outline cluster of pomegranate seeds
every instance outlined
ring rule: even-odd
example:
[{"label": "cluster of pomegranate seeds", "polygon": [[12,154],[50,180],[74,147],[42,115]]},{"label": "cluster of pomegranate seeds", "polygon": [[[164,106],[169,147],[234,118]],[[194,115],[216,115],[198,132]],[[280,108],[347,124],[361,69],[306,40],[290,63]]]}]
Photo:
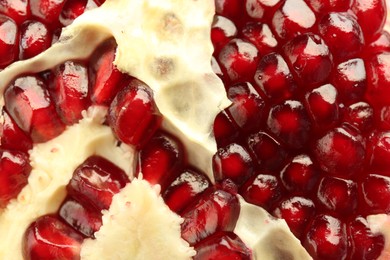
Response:
[{"label": "cluster of pomegranate seeds", "polygon": [[284,218],[292,231],[300,240],[314,259],[377,259],[384,246],[384,236],[370,232],[365,217],[371,214],[390,213],[390,129],[389,125],[390,87],[390,48],[389,34],[383,30],[387,10],[384,0],[344,1],[294,0],[276,1],[248,0],[244,3],[232,0],[216,0],[217,11],[211,32],[214,48],[213,67],[224,83],[229,98],[233,104],[218,115],[215,121],[214,130],[219,149],[214,158],[214,172],[217,182],[229,178],[237,184],[239,192],[248,202],[261,206],[277,217]]}]

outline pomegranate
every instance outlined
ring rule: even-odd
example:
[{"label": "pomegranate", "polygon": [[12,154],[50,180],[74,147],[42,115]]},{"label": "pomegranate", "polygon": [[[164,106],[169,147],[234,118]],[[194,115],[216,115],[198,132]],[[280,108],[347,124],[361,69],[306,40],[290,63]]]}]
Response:
[{"label": "pomegranate", "polygon": [[[0,0],[0,90],[4,93],[0,99],[2,111],[0,124],[0,226],[8,240],[11,233],[15,238],[9,252],[0,246],[0,258],[47,259],[95,259],[106,253],[115,258],[153,258],[157,249],[168,259],[251,259],[258,258],[281,259],[385,259],[389,258],[390,169],[390,37],[385,28],[387,9],[385,0],[274,0],[220,0],[143,2],[103,0],[16,0]],[[121,21],[138,12],[134,21]],[[377,228],[381,216],[384,229]]]}]

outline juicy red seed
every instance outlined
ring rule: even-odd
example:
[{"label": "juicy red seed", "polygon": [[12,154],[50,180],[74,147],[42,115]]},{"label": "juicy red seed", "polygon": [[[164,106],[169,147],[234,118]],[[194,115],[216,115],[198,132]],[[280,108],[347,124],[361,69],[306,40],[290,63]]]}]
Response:
[{"label": "juicy red seed", "polygon": [[286,0],[279,8],[275,13],[272,19],[272,25],[273,29],[278,37],[283,40],[290,39],[296,36],[308,32],[312,28],[316,21],[315,15],[313,12],[303,0]]},{"label": "juicy red seed", "polygon": [[370,40],[383,29],[386,20],[386,16],[387,12],[385,0],[355,0],[352,6],[352,10],[356,15],[365,37],[366,41]]},{"label": "juicy red seed", "polygon": [[97,6],[97,4],[92,0],[67,0],[62,10],[60,15],[59,20],[63,26],[66,26],[72,23],[76,18],[82,14],[87,10],[98,7]]},{"label": "juicy red seed", "polygon": [[218,59],[222,69],[228,77],[229,81],[236,82],[249,81],[253,78],[259,58],[258,50],[252,43],[239,39],[233,39],[223,47],[218,57]]},{"label": "juicy red seed", "polygon": [[365,146],[362,138],[355,130],[344,125],[344,126],[336,128],[330,131],[317,141],[314,148],[314,154],[322,170],[323,170],[333,175],[346,176],[350,176],[359,172],[362,168],[365,156]]},{"label": "juicy red seed", "polygon": [[327,45],[322,38],[315,34],[307,33],[296,37],[283,46],[286,60],[297,76],[302,86],[308,87],[320,84],[327,80],[330,74],[332,67],[332,57]]},{"label": "juicy red seed", "polygon": [[54,72],[54,87],[52,91],[52,97],[55,102],[57,110],[62,120],[66,124],[71,125],[78,122],[78,120],[82,118],[81,112],[89,107],[90,103],[88,93],[89,88],[88,71],[84,65],[71,61],[64,62],[64,64],[57,66]]},{"label": "juicy red seed", "polygon": [[211,38],[214,48],[214,53],[218,54],[222,48],[224,46],[233,38],[237,35],[237,29],[233,22],[230,20],[222,16],[216,15],[215,15],[212,26],[211,33]]},{"label": "juicy red seed", "polygon": [[369,56],[373,54],[377,54],[383,52],[389,52],[390,50],[390,34],[386,31],[382,31],[375,40],[371,42],[368,46],[366,46],[365,53],[368,57]]},{"label": "juicy red seed", "polygon": [[364,200],[369,210],[364,214],[371,214],[390,213],[390,177],[374,174],[369,174],[362,183],[362,192]]},{"label": "juicy red seed", "polygon": [[247,133],[256,130],[261,126],[262,120],[264,116],[264,111],[265,103],[261,97],[251,84],[246,82],[237,84],[227,87],[227,92],[228,98],[234,103],[229,107],[227,109],[231,117],[235,122],[242,130],[242,131]]},{"label": "juicy red seed", "polygon": [[160,184],[164,191],[170,183],[174,180],[179,173],[178,171],[183,164],[184,156],[184,150],[180,142],[173,137],[165,133],[158,133],[139,151],[136,174],[142,173],[143,178],[153,184]]},{"label": "juicy red seed", "polygon": [[293,149],[297,149],[301,148],[306,144],[309,139],[311,130],[311,124],[309,118],[303,105],[298,101],[292,100],[288,100],[280,104],[272,107],[268,116],[267,125],[270,131],[278,138],[284,142]]},{"label": "juicy red seed", "polygon": [[367,87],[366,97],[372,106],[385,106],[390,104],[390,69],[389,71],[390,63],[390,53],[381,53],[375,56],[370,60],[366,63],[367,75],[368,82]]},{"label": "juicy red seed", "polygon": [[275,170],[279,168],[287,157],[287,152],[281,144],[271,136],[265,132],[260,131],[260,132],[254,134],[248,137],[247,144],[248,142],[249,150],[253,156],[256,160],[259,165],[262,169]]},{"label": "juicy red seed", "polygon": [[48,215],[39,218],[29,226],[24,235],[23,242],[23,255],[26,260],[58,259],[69,259],[76,260],[80,259],[81,244],[83,240],[83,237],[70,227],[57,218],[58,217]]},{"label": "juicy red seed", "polygon": [[310,254],[316,259],[345,259],[347,255],[347,238],[345,224],[338,219],[328,215],[319,215],[314,218],[308,231],[306,235],[306,238],[303,244]]},{"label": "juicy red seed", "polygon": [[318,189],[317,196],[319,201],[325,208],[331,212],[340,216],[347,214],[353,214],[357,207],[357,187],[356,183],[350,180],[343,179],[339,178],[329,177],[325,176],[320,182]]},{"label": "juicy red seed", "polygon": [[213,128],[214,135],[218,146],[225,146],[231,142],[238,137],[239,133],[238,127],[237,125],[229,114],[227,109],[226,109],[222,111],[216,116],[214,123]]},{"label": "juicy red seed", "polygon": [[0,1],[0,13],[6,14],[7,15],[11,18],[19,25],[21,24],[29,18],[31,14],[30,13],[30,9],[28,4],[28,0],[4,0]]},{"label": "juicy red seed", "polygon": [[[364,39],[362,31],[358,23],[353,15],[349,13],[341,13],[333,12],[324,16],[321,20],[319,24],[319,31],[323,39],[324,39],[335,58],[343,60],[343,59],[348,58],[355,57],[362,49],[364,45]],[[340,44],[341,41],[344,44]]]},{"label": "juicy red seed", "polygon": [[369,144],[369,148],[367,154],[370,166],[373,170],[388,174],[390,177],[390,169],[389,165],[390,161],[390,131],[386,132],[381,132],[375,133],[371,136]]},{"label": "juicy red seed", "polygon": [[8,87],[4,95],[5,101],[5,106],[10,115],[21,129],[28,134],[29,134],[34,142],[45,142],[61,134],[65,128],[60,119],[56,111],[54,103],[51,99],[45,83],[40,79],[34,76],[26,76],[17,79]]},{"label": "juicy red seed", "polygon": [[180,213],[186,206],[190,204],[207,189],[212,185],[209,180],[205,174],[190,169],[182,172],[170,185],[165,192],[163,196],[165,202],[173,212]]},{"label": "juicy red seed", "polygon": [[32,142],[31,138],[24,133],[15,122],[9,115],[7,111],[3,107],[2,116],[2,123],[0,123],[0,147],[7,149],[16,150],[26,152],[32,148]]},{"label": "juicy red seed", "polygon": [[293,77],[287,64],[281,55],[276,53],[270,53],[261,59],[256,71],[255,77],[254,79],[257,85],[261,90],[270,100],[273,103],[290,98],[295,90],[296,89],[296,85],[293,79]]},{"label": "juicy red seed", "polygon": [[380,255],[384,247],[384,239],[383,235],[379,234],[373,234],[370,229],[366,220],[362,217],[358,217],[349,223],[348,227],[348,231],[350,239],[349,259],[377,259]]},{"label": "juicy red seed", "polygon": [[196,254],[193,259],[196,260],[213,259],[236,260],[248,260],[253,259],[252,252],[238,236],[232,232],[219,232],[196,244],[194,247]]},{"label": "juicy red seed", "polygon": [[306,1],[314,11],[321,14],[325,14],[331,12],[342,12],[346,11],[351,7],[352,1],[353,0],[309,0],[307,1]]},{"label": "juicy red seed", "polygon": [[59,16],[65,4],[66,0],[58,0],[54,1],[50,0],[29,0],[30,2],[31,14],[32,12],[33,17],[37,18],[44,23],[52,27],[52,28],[56,28],[59,24]]},{"label": "juicy red seed", "polygon": [[337,123],[339,118],[339,114],[338,93],[334,86],[330,84],[327,84],[315,89],[314,89],[307,93],[305,97],[306,105],[308,111],[313,120],[316,127],[322,130],[327,129],[333,126]]},{"label": "juicy red seed", "polygon": [[269,210],[280,200],[283,194],[282,188],[278,180],[275,176],[266,174],[258,174],[249,179],[246,183],[244,183],[240,189],[240,193],[247,202],[257,205],[264,208],[264,209]]},{"label": "juicy red seed", "polygon": [[218,231],[233,231],[234,228],[239,215],[240,209],[238,198],[234,195],[223,190],[218,190],[218,189],[211,192],[205,192],[196,203],[188,206],[181,214],[181,215],[184,220],[181,226],[181,230],[182,238],[187,241],[191,245],[193,245]]},{"label": "juicy red seed", "polygon": [[255,0],[246,0],[245,9],[247,10],[245,10],[247,14],[250,18],[254,18],[252,20],[268,20],[272,17],[270,17],[274,12],[277,7],[284,1],[276,0],[271,1]]},{"label": "juicy red seed", "polygon": [[390,106],[386,106],[382,108],[381,107],[380,113],[377,113],[375,119],[375,124],[381,129],[386,130],[390,130]]},{"label": "juicy red seed", "polygon": [[301,154],[296,156],[285,166],[281,172],[281,180],[285,188],[290,191],[305,192],[310,192],[313,188],[317,181],[319,173],[319,171],[309,156],[305,154]]},{"label": "juicy red seed", "polygon": [[215,179],[218,181],[220,181],[227,178],[233,180],[235,183],[240,184],[242,183],[252,175],[253,171],[253,164],[252,159],[247,151],[244,147],[240,145],[235,143],[230,143],[227,147],[218,149],[217,153],[213,156],[213,168]]},{"label": "juicy red seed", "polygon": [[268,25],[264,23],[256,22],[258,23],[252,22],[246,24],[241,31],[242,37],[255,45],[261,56],[268,54],[276,50],[278,43],[270,29]]},{"label": "juicy red seed", "polygon": [[142,147],[152,136],[161,124],[162,118],[154,101],[152,90],[144,83],[136,79],[132,79],[126,87],[119,91],[109,108],[108,122],[118,139],[127,144],[138,147]]},{"label": "juicy red seed", "polygon": [[108,209],[111,204],[112,198],[118,192],[130,181],[124,171],[106,159],[98,156],[92,156],[82,163],[75,171],[67,187],[68,193],[76,198],[83,199],[94,205],[99,209]]},{"label": "juicy red seed", "polygon": [[339,64],[332,74],[332,83],[336,88],[339,94],[341,100],[347,103],[359,100],[362,98],[365,92],[367,83],[366,78],[366,72],[364,63],[362,59],[351,59]]},{"label": "juicy red seed", "polygon": [[113,63],[115,56],[116,46],[114,42],[110,41],[103,43],[100,47],[96,49],[90,61],[91,67],[90,66],[91,88],[91,99],[93,103],[100,105],[104,105],[108,106],[114,98],[118,91],[128,84],[128,76],[120,72]]},{"label": "juicy red seed", "polygon": [[10,200],[16,197],[22,189],[27,183],[28,177],[32,169],[29,163],[29,159],[28,154],[23,152],[0,149],[0,208],[4,208]]},{"label": "juicy red seed", "polygon": [[0,68],[3,68],[7,66],[17,59],[19,51],[18,49],[19,33],[17,26],[13,20],[4,15],[0,15]]},{"label": "juicy red seed", "polygon": [[374,111],[372,107],[368,104],[364,102],[360,102],[352,104],[345,109],[344,114],[343,121],[344,121],[352,125],[353,125],[363,132],[367,132],[373,125],[374,115]]},{"label": "juicy red seed", "polygon": [[293,197],[282,201],[278,207],[274,211],[274,216],[285,219],[290,229],[296,237],[300,238],[302,235],[306,227],[310,222],[315,213],[315,206],[313,202],[309,199],[302,197]]},{"label": "juicy red seed", "polygon": [[241,16],[243,12],[243,6],[241,2],[241,0],[215,0],[216,13],[218,14],[229,18],[233,18]]},{"label": "juicy red seed", "polygon": [[52,40],[52,34],[49,30],[45,24],[38,21],[33,21],[29,20],[31,21],[27,21],[21,25],[20,35],[20,50],[19,59],[27,59],[35,56],[39,54],[51,46]]},{"label": "juicy red seed", "polygon": [[102,225],[102,213],[98,210],[89,204],[85,201],[80,202],[76,200],[71,198],[67,198],[61,206],[58,213],[61,219],[83,235],[87,237],[94,238],[94,233],[99,230]]}]

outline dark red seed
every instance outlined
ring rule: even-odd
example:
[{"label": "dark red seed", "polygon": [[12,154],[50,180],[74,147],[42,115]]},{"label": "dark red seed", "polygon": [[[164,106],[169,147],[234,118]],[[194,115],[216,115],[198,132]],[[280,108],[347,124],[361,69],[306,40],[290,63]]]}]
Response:
[{"label": "dark red seed", "polygon": [[366,46],[365,53],[367,56],[371,56],[373,54],[377,54],[383,52],[389,52],[390,50],[390,33],[384,30],[377,36],[377,38],[368,45]]},{"label": "dark red seed", "polygon": [[223,47],[233,38],[237,35],[237,29],[233,22],[227,18],[219,15],[215,15],[214,18],[212,25],[211,34],[211,38],[214,48],[214,54],[218,54]]},{"label": "dark red seed", "polygon": [[33,17],[37,18],[45,24],[52,27],[52,28],[56,28],[59,24],[59,16],[65,4],[66,0],[58,0],[54,1],[50,0],[28,0],[30,1],[30,5],[31,11]]},{"label": "dark red seed", "polygon": [[370,60],[366,62],[367,76],[368,81],[367,88],[366,97],[369,102],[374,108],[377,106],[385,106],[390,104],[390,53],[385,52],[379,54],[375,56]]},{"label": "dark red seed", "polygon": [[366,132],[373,127],[374,114],[374,110],[373,109],[368,103],[363,102],[359,102],[350,105],[344,110],[344,114],[343,121],[355,126],[356,127],[361,131],[364,133]]},{"label": "dark red seed", "polygon": [[38,21],[29,20],[22,24],[20,31],[21,36],[20,41],[20,48],[19,59],[28,59],[37,55],[44,51],[50,47],[52,42],[52,34],[49,30],[45,24]]},{"label": "dark red seed", "polygon": [[390,130],[390,106],[386,106],[382,107],[379,113],[376,113],[375,122],[375,123],[379,128],[387,131]]},{"label": "dark red seed", "polygon": [[246,0],[245,8],[246,14],[250,17],[248,18],[253,18],[250,20],[258,20],[262,21],[270,19],[275,10],[283,1],[277,0],[266,1],[262,0]]},{"label": "dark red seed", "polygon": [[243,6],[241,2],[241,0],[215,0],[216,13],[223,16],[230,18],[240,17],[243,13]]},{"label": "dark red seed", "polygon": [[390,131],[386,132],[377,132],[373,133],[368,144],[367,155],[371,169],[379,172],[384,173],[390,176],[390,169],[389,165],[390,161]]},{"label": "dark red seed", "polygon": [[29,19],[31,14],[30,11],[28,0],[1,0],[0,3],[0,13],[1,13],[5,14],[11,18],[19,25],[21,24],[28,19]]},{"label": "dark red seed", "polygon": [[82,14],[87,10],[92,9],[97,7],[97,4],[92,0],[67,0],[62,10],[60,15],[59,20],[63,26],[66,26],[72,23],[76,18]]},{"label": "dark red seed", "polygon": [[344,12],[348,10],[351,6],[353,0],[307,0],[308,3],[313,10],[318,13],[322,14],[326,14],[330,12]]},{"label": "dark red seed", "polygon": [[374,174],[369,174],[362,183],[362,192],[363,198],[365,202],[368,207],[368,211],[364,214],[373,214],[390,213],[390,177]]},{"label": "dark red seed", "polygon": [[272,52],[276,50],[278,43],[270,29],[268,25],[264,23],[256,22],[258,23],[252,22],[246,24],[241,31],[242,36],[247,40],[256,46],[257,50],[258,50],[260,55],[263,56]]},{"label": "dark red seed", "polygon": [[[17,59],[19,52],[18,43],[19,45],[19,31],[17,26],[13,20],[4,15],[0,15],[0,68],[3,68],[7,66]],[[1,1],[0,4],[1,7]]]},{"label": "dark red seed", "polygon": [[239,133],[239,128],[232,118],[229,114],[228,109],[226,109],[222,111],[216,116],[214,123],[213,128],[214,135],[217,142],[218,146],[225,146],[231,142],[238,137]]}]

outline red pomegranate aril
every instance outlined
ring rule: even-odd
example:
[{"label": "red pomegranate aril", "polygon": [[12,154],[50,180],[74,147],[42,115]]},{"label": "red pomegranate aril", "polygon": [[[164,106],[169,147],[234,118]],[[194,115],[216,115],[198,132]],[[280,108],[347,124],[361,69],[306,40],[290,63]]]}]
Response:
[{"label": "red pomegranate aril", "polygon": [[319,31],[323,39],[324,39],[332,53],[334,58],[338,60],[343,60],[346,58],[352,58],[359,54],[363,47],[365,43],[362,31],[358,23],[353,15],[349,13],[345,12],[343,13],[333,12],[324,16],[321,20],[319,24]]},{"label": "red pomegranate aril", "polygon": [[314,149],[315,158],[319,163],[320,168],[332,175],[343,177],[355,175],[361,171],[365,156],[365,144],[361,135],[354,129],[345,125],[338,127],[330,131],[318,140],[316,142]]},{"label": "red pomegranate aril", "polygon": [[242,185],[239,192],[247,202],[257,205],[267,210],[271,210],[274,205],[281,199],[283,194],[283,190],[279,181],[275,176],[267,174],[260,173],[260,174],[255,175]]},{"label": "red pomegranate aril", "polygon": [[367,222],[363,217],[359,216],[354,220],[349,223],[347,227],[349,238],[351,242],[349,246],[349,259],[360,259],[365,260],[378,259],[384,247],[384,239],[383,235],[379,234],[373,234],[370,229]]},{"label": "red pomegranate aril", "polygon": [[388,131],[389,129],[390,131],[390,105],[388,106],[386,106],[382,107],[379,113],[376,113],[375,122],[375,123],[380,129]]},{"label": "red pomegranate aril", "polygon": [[257,91],[253,87],[250,83],[246,82],[244,83],[240,83],[227,87],[227,95],[229,99],[233,102],[231,106],[227,108],[231,117],[242,131],[245,133],[253,132],[259,128],[262,122],[265,113],[264,112],[265,105],[264,101]]},{"label": "red pomegranate aril", "polygon": [[255,158],[261,169],[274,170],[280,168],[287,156],[287,152],[280,142],[279,142],[271,136],[265,132],[261,131],[249,136],[247,140],[248,145],[250,153],[253,155],[252,158]]},{"label": "red pomegranate aril", "polygon": [[286,0],[279,8],[275,13],[272,19],[272,26],[273,30],[280,39],[287,40],[295,37],[309,31],[314,25],[316,21],[315,15],[305,2],[304,0]]},{"label": "red pomegranate aril", "polygon": [[364,180],[361,185],[362,185],[362,192],[363,198],[368,208],[369,209],[363,213],[368,214],[366,215],[373,214],[390,213],[390,177],[380,175],[376,174],[369,174]]},{"label": "red pomegranate aril", "polygon": [[241,0],[215,0],[216,14],[224,16],[230,18],[239,18],[244,13],[243,6],[241,2]]},{"label": "red pomegranate aril", "polygon": [[92,0],[67,0],[63,8],[59,17],[59,20],[63,26],[66,26],[72,23],[74,19],[75,19],[82,14],[87,10],[98,7],[97,6],[97,4]]},{"label": "red pomegranate aril", "polygon": [[58,113],[65,124],[70,125],[78,122],[78,120],[82,118],[81,112],[89,107],[90,104],[88,92],[89,88],[88,69],[82,64],[71,61],[68,61],[56,67],[54,73],[52,97],[55,102]]},{"label": "red pomegranate aril", "polygon": [[0,13],[5,14],[11,18],[19,25],[21,24],[28,19],[29,19],[31,14],[28,2],[28,0],[1,0],[0,3]]},{"label": "red pomegranate aril", "polygon": [[192,202],[206,190],[211,186],[211,183],[207,176],[204,174],[191,169],[183,171],[170,185],[165,192],[163,196],[165,202],[173,212],[179,213],[188,205]]},{"label": "red pomegranate aril", "polygon": [[385,30],[381,32],[376,39],[369,44],[364,51],[364,52],[366,56],[370,56],[374,54],[377,54],[383,52],[389,52],[390,50],[390,33]]},{"label": "red pomegranate aril", "polygon": [[276,50],[278,43],[268,25],[264,23],[256,22],[252,22],[245,24],[241,31],[243,38],[254,44],[259,52],[260,56],[266,55]]},{"label": "red pomegranate aril", "polygon": [[352,0],[309,0],[307,1],[306,1],[314,11],[320,14],[326,14],[332,12],[344,12],[348,10],[351,6],[352,4]]},{"label": "red pomegranate aril", "polygon": [[216,141],[219,147],[228,145],[231,142],[236,139],[239,135],[239,128],[232,118],[229,114],[227,109],[225,109],[218,114],[215,119],[213,127],[213,130]]},{"label": "red pomegranate aril", "polygon": [[163,191],[167,188],[170,183],[174,180],[179,173],[180,167],[183,166],[184,160],[184,149],[179,141],[175,138],[165,133],[159,132],[139,151],[136,173],[137,176],[142,173],[143,178],[153,184],[160,184]]},{"label": "red pomegranate aril", "polygon": [[10,200],[16,197],[22,189],[27,183],[27,180],[32,168],[29,163],[29,159],[28,154],[18,151],[12,151],[8,150],[0,149],[0,208],[4,208]]},{"label": "red pomegranate aril", "polygon": [[314,216],[316,208],[312,200],[301,197],[296,196],[282,201],[278,207],[274,211],[273,215],[279,218],[285,219],[290,229],[297,238],[301,238],[302,235],[306,227]]},{"label": "red pomegranate aril", "polygon": [[293,100],[287,100],[281,104],[272,107],[269,114],[267,122],[268,129],[279,139],[285,143],[293,149],[298,149],[303,147],[308,141],[310,137],[311,125],[308,114],[307,114],[305,109],[301,102]]},{"label": "red pomegranate aril", "polygon": [[221,181],[226,178],[233,180],[236,184],[240,185],[253,174],[253,165],[252,158],[244,147],[240,145],[235,143],[230,143],[227,147],[218,149],[217,153],[213,156],[213,170],[216,181]]},{"label": "red pomegranate aril", "polygon": [[5,15],[0,15],[0,69],[7,66],[17,59],[19,52],[18,46],[19,40],[19,31],[17,26],[13,20],[9,18]]},{"label": "red pomegranate aril", "polygon": [[76,200],[71,198],[67,198],[61,206],[58,212],[60,218],[82,234],[87,237],[94,238],[94,233],[99,230],[102,225],[102,215],[101,211],[90,205],[85,201],[80,202]]},{"label": "red pomegranate aril", "polygon": [[328,215],[320,215],[316,216],[312,222],[306,235],[306,238],[303,244],[310,254],[315,259],[327,259],[331,260],[336,259],[346,259],[347,255],[347,248],[348,246],[347,241],[346,228],[344,223],[338,219]]},{"label": "red pomegranate aril", "polygon": [[66,2],[66,0],[28,0],[30,1],[30,5],[32,16],[39,19],[40,21],[49,26],[51,26],[51,28],[55,28],[59,27],[59,16]]},{"label": "red pomegranate aril", "polygon": [[389,105],[390,103],[390,52],[385,52],[374,56],[373,58],[366,63],[367,75],[368,82],[367,87],[366,97],[370,104],[374,107],[379,106],[379,107]]},{"label": "red pomegranate aril", "polygon": [[108,120],[110,126],[118,139],[127,144],[140,148],[149,140],[161,124],[162,118],[154,101],[152,90],[144,83],[136,79],[131,79],[127,86],[120,90],[109,107]]},{"label": "red pomegranate aril", "polygon": [[219,15],[215,15],[214,18],[212,25],[211,34],[211,40],[213,44],[214,48],[214,54],[218,54],[222,48],[224,46],[233,38],[237,35],[237,29],[233,22],[227,18]]},{"label": "red pomegranate aril", "polygon": [[108,209],[112,201],[112,197],[122,189],[129,181],[128,177],[124,171],[103,157],[97,156],[91,156],[76,169],[67,187],[68,194],[76,198],[83,199],[90,202],[91,204],[96,206],[99,210]]},{"label": "red pomegranate aril", "polygon": [[182,238],[188,242],[191,246],[195,244],[218,231],[233,231],[240,212],[240,207],[238,199],[236,196],[224,190],[217,189],[210,191],[206,191],[195,204],[191,204],[180,214],[184,220],[181,226],[181,232]]},{"label": "red pomegranate aril", "polygon": [[214,259],[235,260],[249,260],[253,258],[251,251],[245,244],[237,235],[232,232],[219,232],[197,243],[194,247],[196,254],[193,258],[195,260],[204,260],[208,259],[210,260]]},{"label": "red pomegranate aril", "polygon": [[332,66],[333,66],[332,57],[328,47],[320,36],[311,33],[307,33],[296,37],[283,46],[283,50],[285,54],[286,61],[296,74],[296,79],[299,79],[299,83],[306,88],[309,88],[320,84],[327,80],[331,72]]},{"label": "red pomegranate aril", "polygon": [[358,22],[360,25],[365,37],[366,41],[370,40],[376,35],[381,32],[384,26],[386,19],[387,10],[386,5],[386,0],[355,0],[352,6],[352,11],[356,14]]},{"label": "red pomegranate aril", "polygon": [[31,138],[24,133],[15,122],[9,115],[7,111],[3,107],[2,114],[2,123],[0,123],[0,147],[2,148],[26,152],[32,148],[32,142]]},{"label": "red pomegranate aril", "polygon": [[351,59],[339,64],[332,74],[332,83],[336,88],[342,101],[347,104],[356,101],[361,100],[366,90],[366,86],[367,82],[366,77],[366,73],[364,61],[361,59]]},{"label": "red pomegranate aril", "polygon": [[386,175],[390,176],[390,131],[385,132],[374,132],[370,138],[367,151],[367,155],[371,169],[381,173],[388,174]]},{"label": "red pomegranate aril", "polygon": [[28,59],[35,56],[39,54],[51,46],[52,40],[52,34],[49,30],[45,24],[38,21],[29,20],[21,25],[20,34],[20,48],[19,59]]},{"label": "red pomegranate aril", "polygon": [[323,131],[324,129],[328,129],[337,124],[339,119],[339,112],[338,93],[334,86],[330,84],[327,84],[312,90],[306,94],[305,99],[306,103],[306,107],[318,130]]},{"label": "red pomegranate aril", "polygon": [[313,187],[317,182],[318,177],[320,173],[316,166],[308,155],[305,154],[301,154],[296,156],[285,166],[281,172],[281,177],[280,178],[285,188],[291,192],[305,193],[312,191]]},{"label": "red pomegranate aril", "polygon": [[293,77],[287,64],[281,55],[277,53],[270,53],[261,59],[256,71],[254,79],[257,85],[265,95],[266,97],[270,99],[270,102],[275,103],[290,98],[296,89],[296,85],[294,81]]},{"label": "red pomegranate aril", "polygon": [[223,47],[219,54],[218,59],[220,65],[224,73],[228,78],[226,80],[233,82],[233,83],[238,82],[248,81],[252,80],[254,75],[259,58],[259,54],[257,48],[251,43],[241,39],[233,39]]},{"label": "red pomegranate aril", "polygon": [[30,135],[34,143],[35,142],[45,142],[57,136],[63,132],[65,128],[58,115],[53,101],[51,99],[46,85],[42,80],[35,76],[26,76],[17,79],[8,87],[4,94],[5,106],[10,115],[24,132]]},{"label": "red pomegranate aril", "polygon": [[349,105],[344,111],[343,121],[355,126],[356,127],[363,133],[367,133],[366,132],[373,127],[374,114],[374,110],[373,109],[368,103],[363,102],[360,102]]},{"label": "red pomegranate aril", "polygon": [[39,218],[29,226],[24,235],[23,242],[23,255],[26,260],[58,259],[80,260],[80,256],[81,244],[83,240],[83,237],[69,226],[64,223],[55,216],[48,215]]},{"label": "red pomegranate aril", "polygon": [[254,20],[269,21],[272,17],[272,15],[274,12],[283,1],[277,0],[246,0],[246,2],[245,7],[247,15]]}]

